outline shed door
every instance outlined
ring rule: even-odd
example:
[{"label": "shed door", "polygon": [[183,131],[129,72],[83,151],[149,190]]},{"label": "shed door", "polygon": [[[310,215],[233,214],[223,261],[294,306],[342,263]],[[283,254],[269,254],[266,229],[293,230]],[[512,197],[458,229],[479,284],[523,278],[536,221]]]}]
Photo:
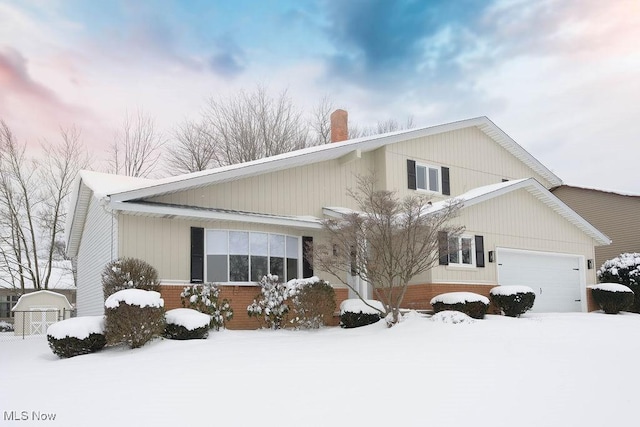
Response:
[{"label": "shed door", "polygon": [[569,255],[498,248],[497,252],[498,280],[499,285],[523,285],[531,287],[537,295],[532,311],[537,312],[570,312],[582,310],[581,292],[583,280],[582,257],[578,255]]}]

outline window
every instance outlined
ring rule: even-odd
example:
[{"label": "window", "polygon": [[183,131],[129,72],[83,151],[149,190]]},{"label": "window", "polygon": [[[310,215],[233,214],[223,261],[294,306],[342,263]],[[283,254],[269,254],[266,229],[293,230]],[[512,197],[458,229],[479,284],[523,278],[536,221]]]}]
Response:
[{"label": "window", "polygon": [[440,192],[440,185],[439,181],[440,175],[440,168],[435,167],[431,166],[419,165],[419,163],[416,167],[416,188],[418,189],[436,192]]},{"label": "window", "polygon": [[270,274],[278,275],[281,280],[285,281],[299,277],[299,255],[300,241],[299,237],[257,232],[217,230],[207,230],[205,242],[206,264],[206,281],[219,283],[230,282],[259,282],[263,276]]},{"label": "window", "polygon": [[20,296],[14,295],[7,295],[0,297],[0,318],[10,318],[14,317],[14,313],[11,310],[16,304]]},{"label": "window", "polygon": [[448,264],[467,265],[469,266],[474,265],[474,257],[475,253],[474,244],[474,237],[462,236],[449,239],[449,253]]}]

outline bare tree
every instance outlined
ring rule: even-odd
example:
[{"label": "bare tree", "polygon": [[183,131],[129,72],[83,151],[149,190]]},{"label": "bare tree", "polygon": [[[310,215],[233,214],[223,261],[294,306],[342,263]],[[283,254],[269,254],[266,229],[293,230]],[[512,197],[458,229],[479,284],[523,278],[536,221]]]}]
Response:
[{"label": "bare tree", "polygon": [[59,250],[62,231],[66,217],[66,201],[78,170],[88,165],[89,157],[79,143],[79,132],[75,129],[61,130],[62,142],[58,145],[43,145],[44,159],[38,160],[29,158],[25,155],[26,145],[18,143],[6,123],[0,120],[0,282],[0,286],[25,289],[27,282],[32,282],[34,289],[48,289],[54,257]]},{"label": "bare tree", "polygon": [[332,101],[328,96],[324,96],[313,110],[310,125],[311,130],[315,133],[315,141],[316,145],[326,144],[331,142],[331,129],[330,116],[334,108]]},{"label": "bare tree", "polygon": [[204,117],[208,128],[209,135],[214,144],[217,166],[246,162],[295,150],[307,146],[308,129],[302,118],[300,111],[295,108],[286,90],[282,92],[276,97],[271,97],[264,87],[258,87],[252,92],[241,91],[237,96],[226,99],[210,98]]},{"label": "bare tree", "polygon": [[349,277],[355,277],[371,285],[376,298],[384,303],[384,311],[380,312],[391,326],[399,321],[401,305],[409,283],[412,278],[432,268],[439,260],[439,232],[447,232],[451,237],[462,233],[462,227],[452,225],[451,221],[457,214],[461,206],[458,201],[442,202],[432,206],[424,196],[409,196],[400,201],[394,191],[376,190],[375,178],[370,177],[359,177],[357,191],[349,190],[349,194],[357,204],[360,211],[345,215],[342,219],[328,219],[323,221],[323,229],[326,235],[326,241],[314,245],[309,261],[318,269],[329,273],[353,291],[369,306]]},{"label": "bare tree", "polygon": [[379,121],[376,125],[372,126],[361,127],[356,124],[349,126],[349,139],[364,137],[413,128],[414,126],[413,117],[409,116],[404,124],[401,123],[394,119],[389,119],[385,121]]},{"label": "bare tree", "polygon": [[136,177],[147,177],[154,171],[158,163],[164,142],[163,137],[156,129],[155,121],[141,110],[137,110],[135,114],[126,113],[121,132],[117,132],[110,150],[110,168],[113,173]]},{"label": "bare tree", "polygon": [[167,168],[170,173],[175,175],[205,170],[215,165],[215,148],[212,139],[203,124],[190,121],[186,121],[174,131],[175,142],[167,152],[166,157]]}]

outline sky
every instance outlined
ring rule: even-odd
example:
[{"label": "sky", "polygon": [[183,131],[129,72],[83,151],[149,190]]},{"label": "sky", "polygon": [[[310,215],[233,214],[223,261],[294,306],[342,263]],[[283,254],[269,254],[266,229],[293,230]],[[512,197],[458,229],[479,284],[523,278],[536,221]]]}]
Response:
[{"label": "sky", "polygon": [[197,120],[209,98],[225,98],[260,85],[275,94],[286,89],[296,105],[308,114],[326,95],[335,107],[348,110],[350,122],[365,126],[392,118],[402,122],[411,117],[415,126],[428,126],[485,115],[568,184],[640,195],[639,153],[640,129],[640,0],[559,0],[432,0],[398,1],[385,0],[251,1],[160,1],[0,0],[0,115],[20,141],[27,142],[30,151],[57,139],[61,128],[77,127],[97,161],[103,159],[127,112],[139,110],[154,118],[158,129],[167,135],[185,120]]}]

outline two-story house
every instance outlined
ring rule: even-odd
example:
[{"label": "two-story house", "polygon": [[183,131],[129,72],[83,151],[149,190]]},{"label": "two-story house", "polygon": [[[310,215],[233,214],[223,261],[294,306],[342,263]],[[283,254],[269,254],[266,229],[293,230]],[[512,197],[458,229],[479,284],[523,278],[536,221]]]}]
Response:
[{"label": "two-story house", "polygon": [[[374,172],[380,188],[396,191],[400,197],[418,192],[430,195],[434,202],[450,198],[461,198],[465,205],[456,219],[466,230],[453,247],[459,247],[430,271],[412,280],[403,305],[409,308],[429,308],[430,297],[443,292],[466,290],[487,295],[491,286],[515,284],[529,285],[537,292],[536,311],[578,311],[587,309],[586,285],[595,283],[594,246],[609,244],[609,239],[548,191],[563,182],[487,118],[482,117],[436,126],[401,131],[344,141],[347,113],[339,110],[331,116],[336,142],[249,162],[158,180],[137,179],[82,171],[76,184],[66,231],[68,254],[77,260],[77,306],[79,315],[94,315],[104,312],[100,275],[105,263],[120,256],[141,258],[157,268],[167,309],[180,306],[179,294],[188,283],[213,282],[220,284],[222,296],[230,298],[237,313],[229,328],[253,328],[256,324],[244,315],[247,306],[259,292],[255,282],[267,271],[287,280],[314,274],[331,281],[323,272],[313,271],[304,254],[307,243],[322,238],[321,218],[355,207],[346,190],[356,186],[356,177]],[[337,303],[348,297],[348,290],[336,285]]]}]

